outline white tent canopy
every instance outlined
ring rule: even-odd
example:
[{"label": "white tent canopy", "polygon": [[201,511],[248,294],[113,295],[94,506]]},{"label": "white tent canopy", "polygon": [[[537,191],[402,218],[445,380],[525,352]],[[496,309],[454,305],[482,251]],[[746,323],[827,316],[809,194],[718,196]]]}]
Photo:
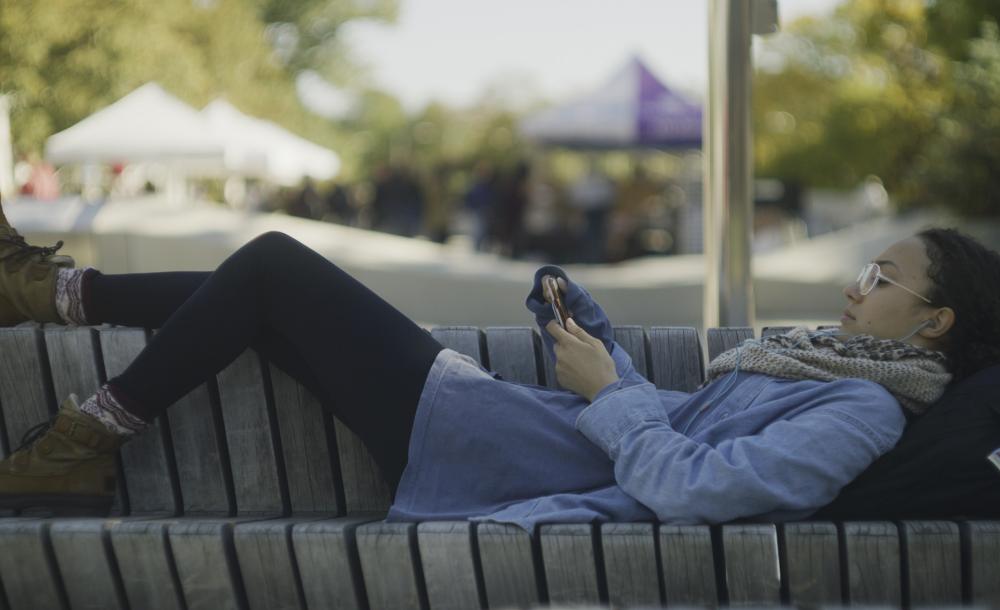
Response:
[{"label": "white tent canopy", "polygon": [[201,168],[221,165],[225,146],[211,134],[205,119],[196,109],[190,107],[168,93],[157,84],[150,82],[69,128],[50,137],[46,144],[46,158],[53,163],[62,164],[72,163],[171,162]]},{"label": "white tent canopy", "polygon": [[156,83],[147,83],[106,108],[102,109],[71,127],[50,137],[46,145],[46,158],[55,164],[148,163],[166,164],[186,175],[232,175],[252,177],[284,185],[295,185],[307,176],[317,180],[332,179],[340,170],[340,159],[336,153],[298,136],[271,122],[246,115],[224,100],[218,98],[200,112],[172,96]]},{"label": "white tent canopy", "polygon": [[225,143],[224,163],[227,171],[239,174],[257,177],[285,185],[295,185],[307,176],[317,180],[326,180],[334,177],[340,169],[340,159],[336,153],[296,135],[272,122],[252,117],[243,113],[223,99],[216,99],[203,109],[202,114],[208,123],[212,136]]}]

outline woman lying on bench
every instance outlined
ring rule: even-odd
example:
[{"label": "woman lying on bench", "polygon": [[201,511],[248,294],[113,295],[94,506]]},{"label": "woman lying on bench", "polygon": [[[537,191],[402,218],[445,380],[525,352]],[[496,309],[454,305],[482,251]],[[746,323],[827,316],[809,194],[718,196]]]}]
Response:
[{"label": "woman lying on bench", "polygon": [[[388,520],[482,519],[516,523],[529,529],[539,522],[644,521],[716,523],[749,516],[779,521],[807,517],[897,442],[909,415],[920,414],[941,395],[947,383],[998,361],[998,307],[990,294],[1000,283],[1000,255],[951,230],[929,230],[890,246],[845,289],[846,305],[839,332],[793,332],[746,343],[719,356],[708,368],[709,383],[694,393],[658,390],[636,371],[624,350],[614,342],[612,325],[590,295],[555,266],[539,269],[527,301],[555,358],[559,389],[507,382],[481,368],[473,359],[442,347],[431,335],[322,256],[281,233],[265,233],[239,249],[214,271],[105,275],[93,269],[76,270],[52,248],[29,247],[0,214],[0,323],[116,324],[160,329],[133,363],[80,405],[68,397],[51,423],[43,426],[0,466],[0,507],[108,512],[116,486],[113,456],[123,442],[147,429],[170,405],[219,372],[249,347],[299,381],[365,442],[395,494]],[[564,329],[555,322],[541,279],[555,275],[572,317]]]}]

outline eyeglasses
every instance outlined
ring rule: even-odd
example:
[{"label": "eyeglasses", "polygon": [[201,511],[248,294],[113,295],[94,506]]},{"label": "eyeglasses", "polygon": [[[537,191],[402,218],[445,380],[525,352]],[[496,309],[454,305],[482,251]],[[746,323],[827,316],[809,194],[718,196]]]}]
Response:
[{"label": "eyeglasses", "polygon": [[883,280],[904,290],[930,304],[932,301],[909,288],[881,274],[880,266],[876,263],[869,263],[863,267],[856,281],[861,295],[868,295],[874,288],[877,284],[879,280]]}]

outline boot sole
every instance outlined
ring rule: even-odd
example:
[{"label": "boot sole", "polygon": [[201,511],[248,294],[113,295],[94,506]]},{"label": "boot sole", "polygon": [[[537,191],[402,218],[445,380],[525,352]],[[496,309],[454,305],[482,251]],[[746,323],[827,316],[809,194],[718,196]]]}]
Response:
[{"label": "boot sole", "polygon": [[8,497],[0,496],[0,509],[13,509],[20,510],[23,516],[90,516],[107,517],[111,509],[113,498],[63,494],[65,495],[27,495]]}]

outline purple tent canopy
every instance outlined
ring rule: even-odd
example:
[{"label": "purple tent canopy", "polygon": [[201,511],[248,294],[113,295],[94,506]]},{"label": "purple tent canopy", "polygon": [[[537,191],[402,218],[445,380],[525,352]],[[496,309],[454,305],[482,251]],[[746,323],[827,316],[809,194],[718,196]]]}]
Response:
[{"label": "purple tent canopy", "polygon": [[670,149],[687,148],[700,148],[702,112],[700,104],[693,103],[669,89],[637,57],[632,59],[602,87],[593,93],[568,103],[547,109],[526,118],[521,122],[521,132],[527,137],[547,145],[587,148],[639,148],[644,147]]}]

